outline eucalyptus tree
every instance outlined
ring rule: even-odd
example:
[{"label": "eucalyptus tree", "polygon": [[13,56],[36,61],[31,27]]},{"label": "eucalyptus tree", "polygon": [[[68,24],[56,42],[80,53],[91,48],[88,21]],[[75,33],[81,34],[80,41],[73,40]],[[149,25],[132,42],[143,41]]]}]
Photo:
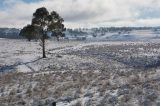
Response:
[{"label": "eucalyptus tree", "polygon": [[47,33],[49,32],[53,33],[50,35],[56,36],[59,41],[59,37],[65,36],[64,35],[63,31],[64,32],[65,30],[64,23],[63,25],[64,20],[63,19],[57,12],[53,11],[50,14],[48,11],[45,7],[40,7],[42,8],[38,8],[33,14],[33,16],[32,20],[31,25],[28,25],[23,28],[20,32],[20,35],[25,37],[30,41],[32,39],[40,39],[40,40],[42,43],[42,48],[43,58],[46,58],[45,47],[45,41],[48,37]]}]

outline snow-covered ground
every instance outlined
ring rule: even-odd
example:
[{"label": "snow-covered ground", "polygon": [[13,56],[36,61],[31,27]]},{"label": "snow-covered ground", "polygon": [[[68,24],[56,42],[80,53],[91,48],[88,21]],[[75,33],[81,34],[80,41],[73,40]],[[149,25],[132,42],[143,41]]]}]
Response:
[{"label": "snow-covered ground", "polygon": [[[80,42],[75,42],[73,41],[68,43],[67,41],[65,42],[60,42],[50,41],[50,40],[46,42],[46,54],[48,58],[44,59],[40,58],[42,57],[42,50],[40,44],[40,42],[34,42],[36,41],[29,42],[25,40],[16,40],[4,39],[0,39],[0,46],[1,44],[0,53],[0,71],[10,71],[14,70],[22,72],[27,71],[28,72],[43,70],[40,68],[45,67],[42,65],[49,66],[53,63],[51,62],[50,64],[49,60],[54,60],[54,58],[57,59],[56,56],[57,56],[59,51],[65,49],[67,49],[73,46],[78,44]],[[42,63],[43,61],[43,64]]]},{"label": "snow-covered ground", "polygon": [[107,105],[115,106],[139,106],[144,105],[153,106],[160,105],[160,58],[160,42],[155,40],[143,42],[131,42],[117,41],[113,42],[109,41],[102,42],[74,41],[61,41],[59,42],[50,40],[46,42],[46,52],[47,58],[41,58],[42,54],[41,46],[35,41],[29,42],[25,40],[20,40],[0,39],[0,106],[9,106],[7,105],[20,106],[24,105],[27,106],[51,106],[52,102],[56,102],[57,106],[109,106]]}]

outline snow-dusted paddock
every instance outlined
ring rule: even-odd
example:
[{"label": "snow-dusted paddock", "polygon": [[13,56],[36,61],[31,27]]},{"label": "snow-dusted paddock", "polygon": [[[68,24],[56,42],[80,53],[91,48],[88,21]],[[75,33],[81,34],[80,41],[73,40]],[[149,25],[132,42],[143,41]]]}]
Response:
[{"label": "snow-dusted paddock", "polygon": [[[0,47],[1,45],[0,52],[0,71],[2,72],[10,71],[31,72],[43,70],[49,66],[56,65],[58,68],[59,63],[57,61],[59,60],[55,60],[53,59],[58,59],[57,56],[59,55],[59,51],[69,48],[76,45],[80,43],[80,42],[71,41],[71,42],[66,41],[62,42],[52,41],[46,41],[46,54],[48,58],[44,59],[40,58],[42,57],[42,52],[40,44],[40,42],[33,41],[29,42],[25,40],[16,40],[4,39],[0,39]],[[65,61],[65,55],[64,57],[64,63]],[[57,63],[54,63],[55,62]]]},{"label": "snow-dusted paddock", "polygon": [[41,57],[41,47],[39,46],[39,42],[31,41],[33,42],[28,42],[25,40],[16,40],[0,39],[0,102],[2,106],[6,106],[11,105],[20,106],[24,105],[28,106],[39,106],[37,105],[47,106],[53,102],[57,102],[57,106],[97,106],[120,105],[137,106],[146,105],[151,106],[160,105],[160,43],[154,41],[150,42],[99,42],[65,41],[61,42],[51,41],[47,41],[46,48],[47,58],[43,59]]}]

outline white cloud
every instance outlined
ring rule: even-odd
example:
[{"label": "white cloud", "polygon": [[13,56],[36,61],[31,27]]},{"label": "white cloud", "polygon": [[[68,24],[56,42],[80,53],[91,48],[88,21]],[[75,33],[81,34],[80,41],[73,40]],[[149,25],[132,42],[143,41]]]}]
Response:
[{"label": "white cloud", "polygon": [[[1,23],[0,27],[22,27],[31,22],[33,11],[34,13],[37,8],[44,6],[50,11],[54,10],[58,12],[63,18],[64,16],[65,24],[68,27],[86,27],[107,26],[153,26],[160,25],[160,17],[152,18],[152,14],[144,14],[147,15],[151,15],[149,20],[146,16],[143,16],[143,12],[147,11],[147,10],[152,9],[154,15],[159,13],[154,13],[154,9],[160,9],[160,1],[158,0],[44,0],[36,2],[27,3],[22,1],[23,0],[5,0],[4,4],[6,8],[2,10],[0,10],[0,23]],[[144,10],[142,11],[145,7],[145,11]]]}]

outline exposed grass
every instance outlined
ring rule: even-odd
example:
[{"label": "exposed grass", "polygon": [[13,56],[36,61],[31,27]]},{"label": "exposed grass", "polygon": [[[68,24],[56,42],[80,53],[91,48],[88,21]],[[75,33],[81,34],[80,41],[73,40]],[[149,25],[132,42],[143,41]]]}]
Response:
[{"label": "exposed grass", "polygon": [[[143,105],[147,104],[153,106],[159,103],[160,93],[160,87],[159,66],[158,64],[160,51],[159,50],[159,44],[148,44],[148,43],[136,45],[137,44],[119,45],[95,45],[85,46],[79,49],[75,49],[63,50],[57,54],[62,56],[61,58],[55,57],[49,58],[45,60],[41,60],[36,63],[41,64],[44,62],[49,61],[52,66],[43,68],[37,72],[24,73],[12,72],[1,73],[0,78],[0,103],[2,103],[2,106],[13,105],[19,106],[24,105],[36,105],[34,106],[51,104],[53,102],[61,103],[61,102],[73,105],[74,106],[82,106],[86,104],[91,105],[107,106],[110,105],[125,105],[134,106]],[[57,63],[54,61],[58,61]],[[49,51],[52,52],[52,50]],[[58,66],[55,65],[58,64]]]}]

